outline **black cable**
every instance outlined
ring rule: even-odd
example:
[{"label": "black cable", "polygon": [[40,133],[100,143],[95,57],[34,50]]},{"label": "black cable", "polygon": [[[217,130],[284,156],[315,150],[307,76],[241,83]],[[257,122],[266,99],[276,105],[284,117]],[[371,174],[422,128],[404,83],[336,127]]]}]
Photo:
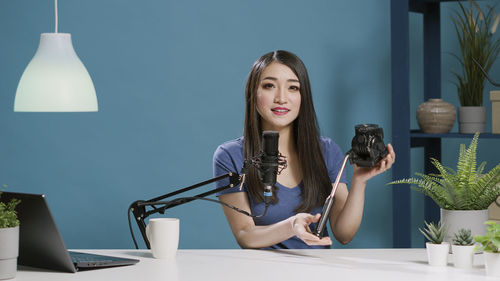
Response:
[{"label": "black cable", "polygon": [[266,204],[264,211],[261,215],[253,215],[244,210],[240,209],[236,207],[221,201],[208,198],[193,196],[195,197],[185,197],[177,198],[173,200],[169,201],[165,201],[147,202],[140,203],[140,206],[144,206],[165,205],[172,205],[181,202],[185,200],[203,200],[211,202],[218,203],[238,212],[253,218],[258,218],[263,217],[266,213],[268,208],[268,204]]},{"label": "black cable", "polygon": [[130,230],[133,241],[136,248],[137,249],[139,249],[138,246],[137,242],[134,235],[132,227],[130,215],[132,207],[130,206],[127,213],[128,217],[129,228]]},{"label": "black cable", "polygon": [[[203,200],[211,202],[218,203],[238,212],[250,217],[255,218],[259,218],[264,216],[267,212],[269,204],[265,204],[265,209],[261,215],[253,215],[244,210],[238,208],[227,203],[218,200],[207,198],[193,196],[195,197],[184,197],[173,199],[175,200],[167,201],[145,202],[140,203],[140,206],[150,206],[155,209],[157,208],[153,205],[170,205],[187,200]],[[138,249],[138,245],[133,232],[131,220],[130,215],[132,207],[130,206],[128,210],[128,217],[129,227],[134,244],[137,250]]]},{"label": "black cable", "polygon": [[476,64],[483,74],[491,84],[497,87],[500,87],[500,83],[497,83],[491,79],[486,71],[476,59],[472,58],[473,62]]}]

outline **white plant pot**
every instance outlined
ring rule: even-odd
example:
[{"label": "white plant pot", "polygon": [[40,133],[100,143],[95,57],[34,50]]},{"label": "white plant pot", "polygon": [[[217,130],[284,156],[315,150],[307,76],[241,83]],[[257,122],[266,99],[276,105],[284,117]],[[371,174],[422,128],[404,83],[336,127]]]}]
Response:
[{"label": "white plant pot", "polygon": [[477,132],[481,133],[485,132],[486,114],[486,108],[482,106],[464,106],[459,108],[459,132],[466,134],[472,134]]},{"label": "white plant pot", "polygon": [[447,262],[448,258],[450,244],[447,242],[443,242],[440,244],[435,244],[428,242],[427,241],[426,246],[429,265],[434,266],[447,266]]},{"label": "white plant pot", "polygon": [[498,253],[484,252],[485,263],[486,273],[489,276],[500,277],[500,253]]},{"label": "white plant pot", "polygon": [[452,245],[453,256],[453,260],[455,267],[462,268],[472,268],[473,264],[474,255],[474,251],[475,245],[466,246],[456,245]]},{"label": "white plant pot", "polygon": [[482,210],[451,210],[441,209],[441,223],[446,227],[447,231],[444,241],[452,243],[453,235],[463,228],[466,229],[470,229],[472,236],[477,235],[484,235],[486,231],[486,225],[483,223],[488,220],[488,209]]},{"label": "white plant pot", "polygon": [[19,249],[19,226],[15,227],[9,228],[0,228],[0,280],[15,278],[17,270],[17,260]]}]

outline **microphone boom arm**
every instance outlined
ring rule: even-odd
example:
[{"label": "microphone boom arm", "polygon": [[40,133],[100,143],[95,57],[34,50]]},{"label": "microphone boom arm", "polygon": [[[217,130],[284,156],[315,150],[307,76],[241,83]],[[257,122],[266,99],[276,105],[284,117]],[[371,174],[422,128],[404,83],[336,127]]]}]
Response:
[{"label": "microphone boom arm", "polygon": [[[165,210],[180,205],[190,202],[196,199],[192,197],[182,200],[177,200],[171,204],[165,204],[162,200],[203,186],[229,177],[230,182],[228,185],[218,188],[199,194],[193,197],[205,197],[241,184],[241,178],[239,174],[230,172],[230,173],[213,178],[178,190],[168,193],[164,195],[147,200],[141,200],[135,201],[130,205],[129,210],[132,211],[135,220],[139,228],[144,241],[148,249],[150,249],[150,244],[146,234],[146,225],[144,220],[151,215],[157,213],[164,214]],[[165,206],[158,208],[154,206],[156,202]],[[154,209],[148,211],[146,210],[146,206],[150,206]]]}]

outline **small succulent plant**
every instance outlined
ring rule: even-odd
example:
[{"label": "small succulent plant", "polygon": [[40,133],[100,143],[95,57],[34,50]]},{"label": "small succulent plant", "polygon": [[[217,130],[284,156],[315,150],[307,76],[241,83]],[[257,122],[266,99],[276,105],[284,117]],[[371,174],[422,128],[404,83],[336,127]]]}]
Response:
[{"label": "small succulent plant", "polygon": [[452,240],[452,241],[454,245],[465,246],[469,246],[474,244],[472,235],[470,229],[466,229],[462,228],[456,233],[454,233],[454,237]]},{"label": "small succulent plant", "polygon": [[445,227],[439,221],[437,225],[432,222],[428,223],[424,221],[426,227],[423,230],[419,228],[419,230],[430,243],[437,244],[441,244],[443,241],[447,231]]}]

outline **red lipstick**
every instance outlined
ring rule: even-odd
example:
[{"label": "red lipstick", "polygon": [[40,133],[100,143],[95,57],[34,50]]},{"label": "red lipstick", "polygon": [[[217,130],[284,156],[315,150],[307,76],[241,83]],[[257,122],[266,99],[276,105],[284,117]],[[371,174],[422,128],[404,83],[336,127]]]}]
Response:
[{"label": "red lipstick", "polygon": [[290,110],[288,108],[282,107],[274,107],[276,108],[272,108],[271,111],[276,115],[281,116],[287,114]]}]

